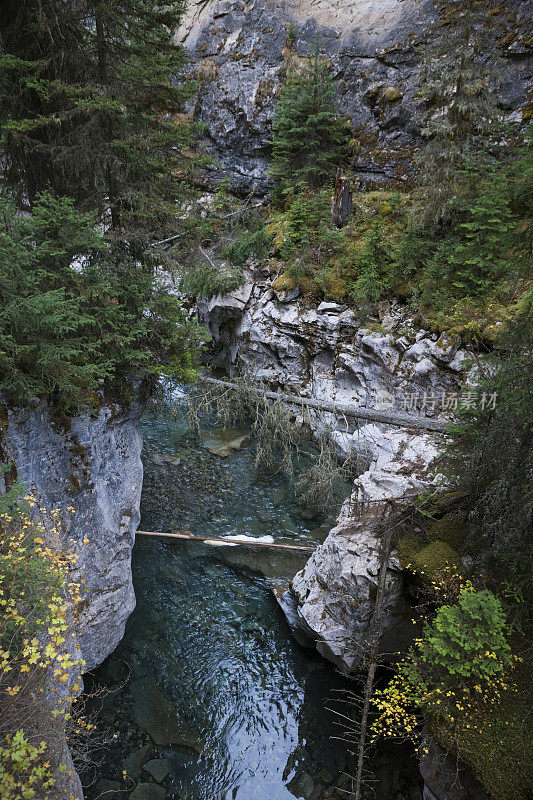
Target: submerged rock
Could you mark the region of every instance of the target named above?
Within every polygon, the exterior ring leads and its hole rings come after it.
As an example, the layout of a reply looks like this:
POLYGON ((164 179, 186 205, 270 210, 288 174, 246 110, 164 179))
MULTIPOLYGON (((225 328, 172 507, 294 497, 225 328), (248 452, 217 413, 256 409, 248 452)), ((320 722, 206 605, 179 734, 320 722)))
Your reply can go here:
POLYGON ((123 788, 120 782, 106 779, 100 779, 96 784, 95 789, 95 793, 97 797, 105 796, 105 800, 116 800, 124 795, 123 788))
POLYGON ((245 430, 229 428, 217 428, 200 435, 203 441, 203 446, 213 454, 226 459, 230 454, 232 450, 240 450, 249 440, 250 436, 250 432, 245 430))
POLYGON ((124 762, 123 768, 126 772, 127 776, 137 782, 141 776, 143 766, 149 757, 152 750, 152 745, 148 743, 130 754, 124 762))
POLYGON ((167 758, 161 759, 153 759, 144 765, 144 769, 150 773, 154 778, 156 782, 161 783, 168 775, 170 771, 170 764, 167 758))
POLYGON ((162 787, 153 783, 139 783, 129 796, 130 800, 165 800, 166 796, 166 790, 162 787))
POLYGON ((133 716, 138 726, 148 733, 154 742, 160 746, 184 746, 201 753, 202 746, 198 738, 185 721, 179 717, 177 709, 171 700, 148 679, 133 681, 132 690, 134 705, 133 716))

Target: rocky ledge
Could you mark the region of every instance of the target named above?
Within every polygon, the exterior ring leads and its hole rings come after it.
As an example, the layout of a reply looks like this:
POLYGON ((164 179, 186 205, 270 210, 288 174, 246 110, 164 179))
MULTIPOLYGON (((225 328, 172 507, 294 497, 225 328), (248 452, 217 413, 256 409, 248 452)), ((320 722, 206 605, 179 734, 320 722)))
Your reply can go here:
MULTIPOLYGON (((379 453, 369 469, 356 480, 352 496, 346 500, 336 523, 323 544, 318 547, 302 570, 293 578, 290 588, 279 600, 296 638, 305 645, 314 642, 317 650, 348 674, 360 663, 363 650, 368 641, 377 588, 381 557, 381 545, 386 499, 405 501, 430 486, 436 480, 431 473, 431 465, 438 451, 430 436, 415 436, 405 431, 382 429, 381 434, 395 453, 379 453)), ((394 552, 389 560, 385 588, 380 646, 382 653, 393 654, 405 649, 412 639, 412 626, 402 594, 402 569, 394 552)))

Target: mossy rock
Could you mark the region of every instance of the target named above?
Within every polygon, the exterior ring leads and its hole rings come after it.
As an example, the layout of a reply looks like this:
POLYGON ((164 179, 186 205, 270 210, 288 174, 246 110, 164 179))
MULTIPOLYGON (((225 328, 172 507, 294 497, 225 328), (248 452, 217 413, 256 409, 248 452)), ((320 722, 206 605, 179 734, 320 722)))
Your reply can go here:
POLYGON ((430 581, 447 566, 460 566, 460 558, 458 554, 446 541, 437 540, 425 545, 418 537, 408 535, 400 538, 397 548, 400 562, 403 568, 410 568, 412 572, 424 581, 430 581))
POLYGON ((468 525, 465 523, 460 514, 448 514, 441 519, 433 521, 428 531, 428 536, 431 541, 441 541, 446 543, 457 552, 461 552, 463 546, 469 532, 468 525))
POLYGON ((477 715, 466 714, 447 726, 440 718, 437 723, 429 719, 429 727, 432 735, 443 749, 454 752, 458 739, 461 743, 460 759, 470 766, 475 776, 489 792, 492 800, 529 800, 533 795, 533 719, 531 713, 531 681, 530 666, 526 659, 513 670, 511 685, 503 690, 498 701, 485 708, 477 715))
POLYGON ((335 271, 328 271, 324 277, 323 281, 324 291, 327 298, 332 300, 335 302, 342 302, 346 297, 348 293, 348 286, 345 280, 335 271))
POLYGON ((437 540, 427 545, 416 554, 413 564, 415 571, 422 575, 429 580, 433 579, 438 573, 448 566, 460 566, 460 558, 456 551, 447 543, 443 541, 437 540))
POLYGON ((298 284, 296 280, 290 276, 283 272, 272 284, 272 288, 278 292, 286 291, 290 291, 296 288, 298 284))
POLYGON ((390 103, 396 102, 402 98, 403 94, 399 88, 395 86, 387 86, 382 88, 382 96, 384 100, 390 103))
POLYGON ((402 568, 406 569, 414 566, 414 562, 418 553, 423 546, 423 545, 419 538, 415 536, 405 535, 398 540, 397 547, 398 556, 402 568))
POLYGON ((320 299, 322 291, 313 278, 306 276, 298 280, 301 292, 305 299, 311 302, 320 299))

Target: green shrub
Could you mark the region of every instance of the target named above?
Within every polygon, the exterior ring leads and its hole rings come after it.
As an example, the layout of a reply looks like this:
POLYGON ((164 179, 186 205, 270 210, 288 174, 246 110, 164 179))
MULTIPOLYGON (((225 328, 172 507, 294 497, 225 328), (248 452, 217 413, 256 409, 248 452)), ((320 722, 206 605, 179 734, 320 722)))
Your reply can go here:
POLYGON ((501 602, 488 590, 474 591, 470 589, 464 589, 459 593, 457 604, 440 606, 433 622, 425 624, 424 637, 419 648, 422 660, 434 670, 447 676, 460 676, 464 678, 488 678, 497 673, 501 672, 505 665, 511 663, 511 650, 508 640, 505 618, 501 602))
POLYGON ((243 233, 230 244, 224 252, 224 257, 232 263, 238 266, 242 266, 250 256, 254 256, 259 259, 264 258, 267 256, 272 246, 272 237, 266 230, 262 229, 258 231, 247 231, 243 233))
POLYGON ((383 232, 380 225, 374 224, 366 236, 363 247, 353 270, 357 276, 352 291, 352 297, 356 303, 365 302, 376 302, 386 293, 390 285, 390 276, 388 269, 390 260, 388 251, 384 245, 383 232))
POLYGON ((240 269, 228 269, 223 271, 209 264, 196 265, 196 266, 190 270, 182 280, 180 286, 185 293, 194 297, 200 297, 208 299, 219 294, 224 295, 234 291, 244 284, 246 278, 240 269))
POLYGON ((46 742, 40 742, 38 746, 33 745, 27 738, 23 730, 19 729, 7 738, 4 744, 0 745, 0 795, 3 800, 30 800, 38 795, 42 797, 53 787, 55 780, 51 772, 49 762, 45 760, 46 756, 46 742))

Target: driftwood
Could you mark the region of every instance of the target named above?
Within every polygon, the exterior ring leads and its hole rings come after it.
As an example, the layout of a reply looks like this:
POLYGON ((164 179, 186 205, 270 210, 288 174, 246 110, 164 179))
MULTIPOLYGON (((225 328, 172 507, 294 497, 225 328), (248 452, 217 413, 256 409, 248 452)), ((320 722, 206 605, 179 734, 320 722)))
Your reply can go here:
POLYGON ((239 539, 193 536, 190 532, 186 531, 169 533, 163 532, 145 531, 137 530, 135 534, 164 538, 171 538, 195 542, 202 542, 207 543, 214 542, 222 544, 231 544, 245 546, 256 546, 272 548, 277 548, 313 552, 316 548, 312 546, 297 545, 281 543, 270 543, 250 540, 248 541, 242 541, 239 539))
MULTIPOLYGON (((269 399, 282 401, 297 406, 303 406, 323 411, 363 420, 385 424, 440 433, 446 433, 446 423, 421 417, 416 417, 392 411, 384 412, 353 406, 349 406, 308 398, 304 398, 287 394, 268 391, 260 389, 253 390, 269 399)), ((230 381, 215 379, 201 375, 201 381, 223 388, 232 389, 237 387, 230 381)))

